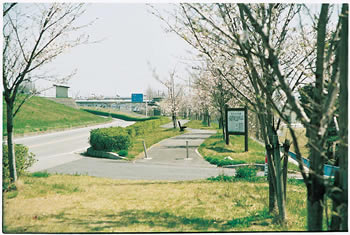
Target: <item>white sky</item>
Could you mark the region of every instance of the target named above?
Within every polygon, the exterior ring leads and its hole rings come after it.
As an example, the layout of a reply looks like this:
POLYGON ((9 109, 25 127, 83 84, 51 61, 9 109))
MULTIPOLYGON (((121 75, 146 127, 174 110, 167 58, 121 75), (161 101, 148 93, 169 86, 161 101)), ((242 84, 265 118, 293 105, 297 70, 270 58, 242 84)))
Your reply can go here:
MULTIPOLYGON (((184 71, 184 67, 179 58, 182 57, 190 57, 186 51, 191 50, 191 47, 174 33, 165 33, 162 27, 163 23, 156 17, 149 13, 146 4, 138 3, 127 4, 125 3, 90 3, 87 11, 81 18, 81 23, 86 23, 98 18, 98 19, 93 25, 86 29, 93 40, 106 39, 96 44, 82 45, 73 49, 53 61, 51 65, 55 70, 55 74, 68 74, 76 68, 78 73, 68 82, 70 96, 87 96, 92 94, 108 96, 114 96, 117 94, 124 97, 129 97, 133 93, 144 93, 149 86, 157 90, 165 90, 163 86, 159 82, 154 79, 147 63, 148 60, 157 70, 160 77, 166 78, 168 72, 176 66, 179 75, 186 79, 188 75, 184 71)), ((52 89, 43 94, 47 96, 54 96, 56 90, 52 89)), ((46 85, 41 84, 37 84, 38 88, 42 88, 46 85)), ((165 4, 161 4, 163 8, 165 4)))

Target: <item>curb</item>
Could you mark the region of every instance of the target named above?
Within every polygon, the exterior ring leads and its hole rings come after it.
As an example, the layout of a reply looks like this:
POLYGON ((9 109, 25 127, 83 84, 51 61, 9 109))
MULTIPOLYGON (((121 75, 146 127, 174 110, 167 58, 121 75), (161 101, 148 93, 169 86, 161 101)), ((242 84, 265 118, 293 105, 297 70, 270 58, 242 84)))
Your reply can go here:
POLYGON ((100 158, 105 158, 119 160, 123 160, 126 158, 121 156, 120 156, 117 154, 112 152, 108 152, 95 150, 91 147, 89 147, 86 152, 88 156, 100 158))

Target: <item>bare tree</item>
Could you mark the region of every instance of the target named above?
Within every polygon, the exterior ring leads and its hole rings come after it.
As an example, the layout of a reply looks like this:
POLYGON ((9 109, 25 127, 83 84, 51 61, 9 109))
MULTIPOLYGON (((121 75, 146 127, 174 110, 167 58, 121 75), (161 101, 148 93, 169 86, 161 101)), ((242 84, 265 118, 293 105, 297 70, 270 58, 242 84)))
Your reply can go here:
POLYGON ((23 83, 28 82, 32 82, 38 79, 54 79, 47 75, 38 75, 37 71, 45 65, 49 63, 68 49, 87 42, 87 36, 83 34, 79 35, 74 35, 74 33, 87 25, 76 26, 75 23, 80 16, 85 12, 83 4, 72 4, 54 3, 52 4, 5 4, 3 14, 3 87, 4 89, 3 94, 6 102, 7 134, 7 140, 9 151, 8 155, 9 159, 10 177, 12 182, 17 180, 13 138, 13 121, 22 106, 31 95, 26 96, 19 101, 19 92, 23 83))
MULTIPOLYGON (((274 207, 274 197, 277 197, 279 212, 279 216, 282 221, 286 218, 285 207, 286 174, 282 174, 285 178, 280 180, 281 170, 286 171, 287 165, 280 166, 279 143, 276 133, 281 123, 285 122, 291 132, 299 163, 299 167, 308 190, 308 230, 322 230, 323 207, 326 188, 333 189, 323 177, 323 165, 325 158, 325 135, 327 127, 334 114, 336 97, 338 93, 338 82, 339 40, 337 36, 343 23, 338 23, 337 27, 330 30, 326 28, 329 18, 327 3, 322 6, 319 16, 314 18, 316 23, 306 35, 304 27, 298 30, 291 22, 300 11, 304 5, 288 4, 182 4, 175 13, 168 13, 174 18, 173 22, 155 10, 154 14, 167 23, 169 30, 176 33, 205 56, 211 64, 223 64, 224 60, 219 59, 221 55, 225 55, 227 61, 234 61, 234 70, 222 68, 217 70, 224 80, 234 89, 233 97, 244 104, 248 104, 251 110, 257 113, 268 155, 270 186, 270 212, 274 207), (310 172, 307 176, 303 166, 296 136, 289 120, 287 109, 292 110, 308 131, 309 141, 311 148, 310 158, 311 162, 310 172), (315 89, 311 104, 312 111, 309 117, 296 98, 297 94, 297 89, 300 84, 315 82, 315 89)), ((344 195, 348 188, 343 185, 344 195)), ((343 176, 347 175, 347 168, 343 172, 343 176)), ((282 163, 287 162, 287 154, 282 163)), ((348 15, 346 10, 342 15, 348 15)))
MULTIPOLYGON (((336 28, 329 32, 327 26, 329 23, 329 4, 322 4, 319 15, 316 19, 317 23, 316 32, 316 39, 315 43, 316 51, 312 68, 314 84, 313 94, 310 98, 311 102, 309 115, 299 103, 291 90, 287 81, 286 76, 280 69, 281 62, 277 51, 270 45, 268 35, 263 31, 263 27, 253 15, 248 6, 242 4, 241 8, 247 16, 247 20, 251 22, 255 29, 261 37, 262 41, 267 52, 267 64, 272 70, 273 75, 278 80, 280 88, 288 99, 288 106, 295 112, 307 131, 308 143, 310 147, 310 167, 308 176, 305 171, 302 164, 297 139, 293 129, 285 116, 276 109, 280 117, 285 120, 291 133, 299 162, 299 167, 303 177, 307 190, 308 220, 308 230, 313 231, 321 231, 323 228, 323 212, 325 208, 325 197, 327 192, 331 192, 337 189, 332 185, 330 181, 325 179, 323 174, 323 170, 327 149, 325 145, 326 139, 326 131, 329 124, 332 120, 336 108, 335 103, 338 92, 339 76, 340 47, 341 43, 348 43, 346 36, 338 37, 340 31, 344 34, 344 28, 347 27, 347 11, 343 11, 336 28)), ((347 176, 347 165, 341 167, 342 177, 347 176)), ((341 195, 347 195, 347 186, 342 186, 341 195)), ((347 200, 341 200, 342 208, 347 208, 347 200)), ((342 76, 348 76, 342 66, 342 76)), ((345 157, 347 154, 347 148, 342 151, 345 157)), ((343 219, 344 227, 347 227, 347 223, 343 219)), ((341 58, 346 61, 347 55, 341 58)))
MULTIPOLYGON (((284 112, 286 99, 280 93, 273 81, 270 69, 266 66, 265 51, 260 39, 253 26, 248 22, 241 8, 234 4, 180 4, 181 11, 174 14, 174 22, 168 22, 166 18, 161 16, 159 12, 153 12, 168 24, 170 30, 176 33, 206 57, 214 75, 219 75, 224 83, 229 85, 233 91, 231 96, 242 104, 247 106, 258 115, 261 130, 265 141, 269 164, 270 200, 270 212, 274 210, 276 197, 278 201, 279 215, 281 221, 285 220, 285 197, 283 191, 284 187, 279 172, 287 169, 286 165, 276 166, 280 158, 279 151, 271 151, 279 148, 278 139, 276 133, 281 123, 274 118, 273 109, 278 104, 279 112, 284 112), (265 95, 270 92, 270 96, 265 95)), ((288 44, 293 44, 294 40, 285 40, 289 23, 299 10, 299 6, 278 4, 274 5, 256 4, 254 10, 266 27, 275 47, 284 55, 283 62, 286 64, 301 63, 304 51, 298 54, 287 52, 285 48, 289 48, 288 44)), ((294 91, 303 78, 295 67, 286 66, 284 67, 296 71, 288 77, 294 91)))
POLYGON ((177 115, 180 108, 180 106, 182 102, 183 89, 182 85, 178 84, 175 83, 175 78, 176 72, 175 68, 170 72, 169 73, 169 78, 167 79, 161 79, 157 73, 155 69, 152 69, 153 75, 154 78, 159 82, 165 86, 168 92, 167 97, 165 101, 165 107, 162 108, 166 108, 166 111, 169 111, 171 115, 173 124, 173 128, 177 128, 177 115))

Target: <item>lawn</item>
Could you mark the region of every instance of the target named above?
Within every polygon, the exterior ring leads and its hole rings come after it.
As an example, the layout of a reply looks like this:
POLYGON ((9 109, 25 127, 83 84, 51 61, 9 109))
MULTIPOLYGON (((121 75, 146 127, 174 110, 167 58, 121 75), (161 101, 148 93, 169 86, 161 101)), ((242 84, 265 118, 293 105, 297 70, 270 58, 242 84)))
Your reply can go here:
POLYGON ((200 145, 199 150, 202 156, 213 156, 224 159, 226 157, 230 157, 234 160, 240 161, 243 163, 253 164, 254 163, 261 164, 265 164, 265 148, 253 140, 249 138, 248 141, 248 152, 244 152, 244 136, 236 136, 230 135, 230 145, 226 145, 225 141, 223 139, 222 134, 218 132, 218 133, 212 136, 207 139, 200 145))
MULTIPOLYGON (((89 125, 111 121, 111 119, 100 117, 81 110, 72 108, 41 97, 31 97, 22 107, 14 120, 14 131, 15 135, 36 132, 44 132, 50 130, 57 130, 74 127, 89 125)), ((6 118, 6 105, 4 100, 3 105, 3 134, 7 135, 6 126, 7 123, 6 118)))
POLYGON ((218 124, 216 123, 211 123, 211 125, 209 126, 205 123, 204 123, 200 120, 191 120, 185 124, 188 128, 197 129, 202 129, 213 130, 217 130, 218 128, 218 124))
MULTIPOLYGON (((228 165, 243 164, 265 164, 265 147, 251 138, 248 138, 248 152, 244 151, 245 144, 243 135, 230 135, 230 144, 226 145, 220 129, 218 132, 207 139, 201 144, 198 150, 201 155, 207 160, 212 163, 219 162, 223 162, 225 158, 230 158, 233 160, 226 160, 228 163, 228 165)), ((290 163, 288 165, 288 170, 295 172, 299 172, 298 166, 290 163)))
POLYGON ((300 183, 288 185, 287 204, 288 221, 284 227, 273 223, 273 216, 268 215, 268 185, 265 177, 252 183, 245 180, 238 180, 234 182, 221 182, 205 180, 170 182, 172 181, 140 181, 107 179, 85 176, 51 175, 36 173, 36 177, 32 176, 22 176, 17 186, 19 191, 5 192, 3 196, 3 231, 7 233, 61 233, 134 232, 198 232, 273 231, 306 231, 306 196, 305 187, 300 183))

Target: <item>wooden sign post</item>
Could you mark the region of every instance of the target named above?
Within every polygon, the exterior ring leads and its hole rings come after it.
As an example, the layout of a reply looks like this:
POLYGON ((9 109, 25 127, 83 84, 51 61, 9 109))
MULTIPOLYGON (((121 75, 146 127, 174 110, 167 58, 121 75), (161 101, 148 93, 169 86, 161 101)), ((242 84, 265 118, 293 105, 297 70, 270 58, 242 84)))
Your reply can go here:
POLYGON ((226 107, 225 109, 226 123, 226 144, 229 144, 229 135, 245 135, 245 152, 249 151, 248 150, 248 118, 247 107, 241 108, 230 108, 226 107))

